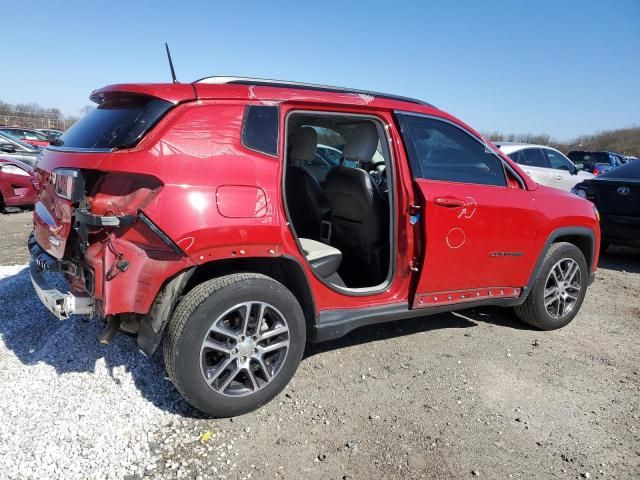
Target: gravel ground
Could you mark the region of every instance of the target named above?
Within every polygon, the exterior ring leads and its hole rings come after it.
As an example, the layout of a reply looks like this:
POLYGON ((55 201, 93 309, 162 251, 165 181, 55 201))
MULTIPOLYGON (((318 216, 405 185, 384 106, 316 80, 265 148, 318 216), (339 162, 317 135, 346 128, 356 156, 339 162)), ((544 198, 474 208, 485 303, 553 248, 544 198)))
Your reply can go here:
POLYGON ((0 216, 0 266, 0 280, 0 478, 284 478, 288 479, 449 478, 640 478, 640 332, 640 256, 637 251, 616 248, 603 257, 597 277, 578 316, 568 327, 556 332, 534 331, 516 321, 511 312, 488 308, 381 325, 359 330, 340 340, 310 347, 292 383, 277 399, 257 412, 233 419, 206 420, 185 404, 165 377, 160 354, 148 359, 138 352, 133 338, 119 334, 107 348, 96 344, 97 324, 80 320, 56 321, 36 300, 26 270, 24 245, 30 226, 29 213, 0 216))
POLYGON ((32 229, 32 212, 28 211, 23 211, 19 213, 6 214, 0 213, 0 265, 17 265, 29 263, 29 253, 26 247, 28 236, 32 229))

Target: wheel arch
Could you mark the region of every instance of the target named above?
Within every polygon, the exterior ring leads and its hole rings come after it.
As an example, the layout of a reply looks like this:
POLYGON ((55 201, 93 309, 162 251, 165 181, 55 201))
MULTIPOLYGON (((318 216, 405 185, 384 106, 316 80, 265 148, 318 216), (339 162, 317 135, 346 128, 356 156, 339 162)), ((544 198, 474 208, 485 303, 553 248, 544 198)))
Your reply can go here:
POLYGON ((181 296, 187 293, 197 285, 213 278, 234 273, 261 273, 281 283, 290 290, 299 302, 304 314, 307 328, 307 336, 310 337, 317 318, 317 313, 311 287, 303 268, 297 259, 286 255, 274 258, 270 257, 231 258, 215 260, 184 270, 165 283, 156 298, 149 313, 142 318, 137 340, 140 347, 145 354, 151 355, 160 343, 166 327, 181 296))
POLYGON ((593 271, 593 264, 596 258, 596 236, 593 230, 586 227, 565 227, 554 230, 548 237, 543 247, 540 252, 534 268, 529 278, 528 284, 524 287, 526 291, 524 297, 526 297, 533 287, 543 263, 545 257, 552 244, 562 242, 571 243, 581 250, 587 262, 589 272, 593 271))

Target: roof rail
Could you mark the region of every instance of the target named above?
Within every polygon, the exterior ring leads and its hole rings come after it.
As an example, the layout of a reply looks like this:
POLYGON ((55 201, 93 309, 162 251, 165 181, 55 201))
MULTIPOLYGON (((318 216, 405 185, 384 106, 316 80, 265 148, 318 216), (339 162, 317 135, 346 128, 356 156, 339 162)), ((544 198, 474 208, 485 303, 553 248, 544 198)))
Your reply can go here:
POLYGON ((432 104, 417 99, 378 92, 333 86, 287 81, 246 77, 224 76, 209 76, 197 80, 193 83, 199 83, 219 85, 229 84, 244 85, 255 85, 271 87, 281 87, 309 90, 321 91, 339 93, 346 93, 368 95, 379 98, 406 102, 433 107, 432 104))

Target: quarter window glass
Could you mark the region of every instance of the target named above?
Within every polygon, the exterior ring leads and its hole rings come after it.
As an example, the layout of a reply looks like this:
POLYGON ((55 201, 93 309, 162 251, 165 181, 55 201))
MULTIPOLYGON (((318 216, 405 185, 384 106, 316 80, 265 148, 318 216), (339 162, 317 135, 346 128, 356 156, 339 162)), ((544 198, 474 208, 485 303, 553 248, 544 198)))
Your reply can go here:
POLYGON ((541 149, 535 148, 530 148, 522 151, 523 156, 522 157, 523 160, 520 163, 524 165, 529 166, 548 168, 549 165, 541 149))
POLYGON ((559 153, 555 151, 551 150, 545 150, 549 163, 550 167, 554 169, 564 170, 571 172, 574 170, 573 166, 569 160, 559 153))
POLYGON ((278 145, 278 108, 273 106, 248 106, 245 112, 242 139, 245 146, 251 149, 256 150, 271 155, 277 155, 278 145))
POLYGON ((414 176, 420 178, 434 180, 487 185, 506 186, 506 181, 501 160, 482 143, 461 129, 447 122, 430 118, 411 115, 399 115, 402 127, 402 132, 409 155, 414 176))
POLYGON ((523 152, 521 150, 512 153, 508 155, 514 162, 521 164, 524 162, 523 152))

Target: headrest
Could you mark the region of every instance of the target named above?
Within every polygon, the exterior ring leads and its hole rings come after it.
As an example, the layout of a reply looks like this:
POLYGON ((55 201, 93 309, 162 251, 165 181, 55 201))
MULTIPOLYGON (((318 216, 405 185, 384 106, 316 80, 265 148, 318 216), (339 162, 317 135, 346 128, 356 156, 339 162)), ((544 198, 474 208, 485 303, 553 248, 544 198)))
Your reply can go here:
POLYGON ((378 133, 375 125, 371 122, 365 122, 360 124, 355 128, 343 150, 343 159, 352 161, 363 162, 370 162, 377 148, 378 142, 378 133))
POLYGON ((311 161, 314 159, 317 149, 317 132, 309 126, 300 128, 292 137, 291 144, 290 158, 294 161, 302 162, 311 161))

